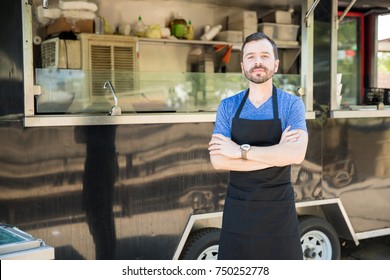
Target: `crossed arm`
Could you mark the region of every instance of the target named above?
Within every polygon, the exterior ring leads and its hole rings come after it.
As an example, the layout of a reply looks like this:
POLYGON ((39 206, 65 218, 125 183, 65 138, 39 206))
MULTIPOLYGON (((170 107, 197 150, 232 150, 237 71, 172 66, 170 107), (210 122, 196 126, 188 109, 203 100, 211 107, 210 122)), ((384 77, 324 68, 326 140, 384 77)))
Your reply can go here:
POLYGON ((241 158, 241 153, 240 146, 231 140, 231 139, 220 134, 213 134, 209 145, 209 150, 211 162, 214 168, 218 169, 234 171, 250 171, 263 169, 278 166, 284 166, 292 164, 300 164, 304 159, 306 152, 308 140, 307 132, 303 130, 291 130, 288 126, 283 133, 280 142, 277 144, 272 146, 262 147, 252 146, 251 150, 247 153, 247 160, 241 158))

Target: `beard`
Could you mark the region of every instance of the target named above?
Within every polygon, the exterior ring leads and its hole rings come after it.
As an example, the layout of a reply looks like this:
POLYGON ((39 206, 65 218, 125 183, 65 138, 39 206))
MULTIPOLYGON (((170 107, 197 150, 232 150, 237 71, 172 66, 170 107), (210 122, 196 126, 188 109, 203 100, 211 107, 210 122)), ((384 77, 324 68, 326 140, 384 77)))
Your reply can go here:
POLYGON ((256 84, 261 84, 271 79, 275 72, 276 71, 270 70, 267 68, 262 66, 260 67, 254 67, 248 70, 249 71, 244 70, 244 74, 247 79, 252 82, 256 84), (264 72, 253 74, 252 75, 254 69, 263 69, 264 71, 264 72), (265 75, 262 74, 266 73, 265 74, 265 75))

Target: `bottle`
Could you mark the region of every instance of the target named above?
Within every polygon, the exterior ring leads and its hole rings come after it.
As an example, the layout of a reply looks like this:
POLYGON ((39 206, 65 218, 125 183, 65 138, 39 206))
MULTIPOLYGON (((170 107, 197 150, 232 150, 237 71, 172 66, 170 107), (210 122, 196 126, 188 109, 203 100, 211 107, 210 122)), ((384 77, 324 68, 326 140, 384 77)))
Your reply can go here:
POLYGON ((187 34, 187 22, 179 15, 181 14, 177 14, 177 16, 172 20, 171 25, 171 34, 177 38, 180 39, 185 39, 187 34))
POLYGON ((135 35, 139 37, 144 37, 145 30, 145 26, 142 20, 142 17, 140 16, 139 15, 138 20, 135 27, 135 35))
POLYGON ((188 23, 187 30, 186 39, 189 40, 193 40, 194 38, 194 32, 191 20, 190 19, 188 23))
POLYGON ((104 34, 104 18, 99 16, 96 16, 94 20, 95 35, 96 34, 104 34))
POLYGON ((204 28, 204 34, 208 32, 209 30, 210 32, 211 26, 212 25, 206 25, 204 28))
POLYGON ((212 27, 209 31, 201 36, 201 40, 205 41, 209 41, 213 39, 221 30, 222 29, 222 25, 215 25, 217 26, 212 27))

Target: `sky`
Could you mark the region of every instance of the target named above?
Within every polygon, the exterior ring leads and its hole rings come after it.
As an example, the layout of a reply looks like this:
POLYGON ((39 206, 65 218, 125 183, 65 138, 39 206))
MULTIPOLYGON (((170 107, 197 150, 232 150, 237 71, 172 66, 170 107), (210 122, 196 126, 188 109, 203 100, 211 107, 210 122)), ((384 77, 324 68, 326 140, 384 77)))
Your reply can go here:
POLYGON ((379 19, 379 25, 378 40, 380 40, 390 38, 390 27, 389 29, 390 23, 390 14, 386 14, 388 15, 380 16, 379 19))

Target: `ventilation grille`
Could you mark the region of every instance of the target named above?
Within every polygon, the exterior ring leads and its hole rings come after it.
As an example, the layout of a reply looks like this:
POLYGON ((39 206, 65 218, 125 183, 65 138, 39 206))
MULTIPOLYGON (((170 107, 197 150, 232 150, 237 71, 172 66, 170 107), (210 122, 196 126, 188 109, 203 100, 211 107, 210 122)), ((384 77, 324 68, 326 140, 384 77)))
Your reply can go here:
POLYGON ((113 69, 112 60, 112 55, 111 46, 96 46, 92 45, 90 50, 90 54, 91 76, 91 83, 92 95, 96 96, 100 96, 104 95, 105 91, 102 86, 108 79, 114 83, 111 70, 113 69))
POLYGON ((41 44, 41 53, 42 67, 45 68, 57 68, 58 66, 58 39, 56 38, 57 39, 53 39, 45 41, 41 44))
POLYGON ((83 59, 83 69, 89 69, 91 74, 90 85, 90 91, 91 101, 94 103, 106 102, 110 97, 103 86, 106 81, 111 81, 117 93, 133 91, 137 86, 135 78, 137 69, 137 38, 111 35, 106 35, 82 34, 86 37, 81 37, 82 46, 88 48, 88 55, 83 49, 83 55, 88 56, 83 59))

